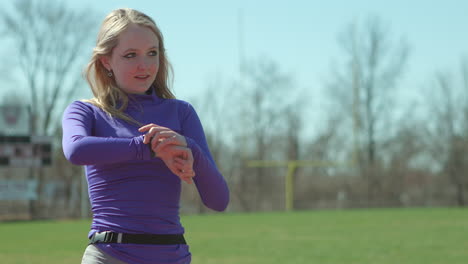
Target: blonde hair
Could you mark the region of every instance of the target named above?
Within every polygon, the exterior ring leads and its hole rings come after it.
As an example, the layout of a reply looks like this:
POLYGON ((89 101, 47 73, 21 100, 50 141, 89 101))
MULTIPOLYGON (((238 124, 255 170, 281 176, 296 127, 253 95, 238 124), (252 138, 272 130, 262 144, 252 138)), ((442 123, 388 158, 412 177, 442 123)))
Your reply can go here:
POLYGON ((94 98, 85 101, 92 103, 110 115, 116 117, 133 124, 139 125, 141 124, 123 112, 128 106, 128 98, 127 94, 117 87, 114 78, 109 77, 106 69, 100 60, 101 57, 111 55, 113 48, 117 46, 119 36, 123 32, 132 24, 148 27, 155 33, 159 41, 159 55, 160 63, 156 78, 151 88, 159 97, 167 99, 175 98, 174 94, 170 91, 168 82, 170 75, 172 78, 172 68, 166 56, 162 34, 153 19, 143 13, 133 9, 127 8, 113 10, 103 21, 97 39, 96 46, 93 50, 92 56, 84 72, 84 75, 89 84, 94 95, 94 98), (120 106, 116 105, 121 102, 120 106))

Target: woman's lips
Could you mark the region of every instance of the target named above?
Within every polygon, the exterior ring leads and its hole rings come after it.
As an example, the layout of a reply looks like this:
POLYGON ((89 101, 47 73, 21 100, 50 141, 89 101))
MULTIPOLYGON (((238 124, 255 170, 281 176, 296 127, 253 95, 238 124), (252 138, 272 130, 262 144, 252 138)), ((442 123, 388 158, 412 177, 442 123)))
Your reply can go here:
POLYGON ((149 75, 138 75, 136 76, 135 77, 135 78, 141 80, 145 80, 149 78, 149 75))

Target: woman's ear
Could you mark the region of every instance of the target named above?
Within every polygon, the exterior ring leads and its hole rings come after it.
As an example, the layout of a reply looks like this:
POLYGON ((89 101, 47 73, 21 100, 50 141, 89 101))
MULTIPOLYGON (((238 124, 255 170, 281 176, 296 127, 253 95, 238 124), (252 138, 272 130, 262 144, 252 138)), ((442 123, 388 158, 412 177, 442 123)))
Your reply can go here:
POLYGON ((111 71, 110 59, 109 56, 100 56, 99 59, 103 66, 109 71, 111 71))

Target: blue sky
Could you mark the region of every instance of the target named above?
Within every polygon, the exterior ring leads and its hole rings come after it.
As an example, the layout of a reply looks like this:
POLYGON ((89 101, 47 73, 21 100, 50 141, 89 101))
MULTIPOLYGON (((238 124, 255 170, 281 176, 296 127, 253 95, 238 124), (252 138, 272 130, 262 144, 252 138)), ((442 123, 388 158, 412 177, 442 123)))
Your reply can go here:
POLYGON ((320 108, 326 81, 330 79, 330 69, 333 61, 339 62, 343 54, 337 42, 337 35, 352 21, 360 21, 371 15, 379 16, 387 23, 394 38, 406 38, 411 50, 404 78, 400 84, 398 93, 402 101, 418 100, 424 85, 428 83, 436 71, 456 71, 462 56, 468 56, 468 1, 458 0, 416 0, 410 1, 398 0, 390 1, 374 0, 338 1, 292 0, 288 1, 262 0, 217 1, 213 0, 184 1, 180 0, 163 1, 134 0, 76 0, 66 1, 69 6, 76 8, 92 8, 100 17, 99 24, 108 12, 116 8, 129 7, 142 11, 154 18, 164 35, 169 58, 174 67, 175 75, 174 90, 178 98, 190 100, 202 92, 214 76, 219 76, 227 83, 238 76, 240 56, 239 47, 239 14, 242 14, 243 56, 247 59, 257 59, 266 57, 278 63, 282 71, 291 75, 300 89, 307 91, 311 104, 310 112, 320 108))
POLYGON ((324 1, 306 0, 277 1, 273 0, 241 1, 216 1, 210 0, 188 1, 175 0, 171 1, 138 1, 83 0, 69 4, 78 7, 91 7, 103 16, 112 10, 121 7, 130 7, 143 11, 155 19, 164 34, 169 55, 175 71, 175 93, 182 98, 189 98, 199 93, 215 73, 226 79, 234 78, 238 72, 239 58, 239 13, 242 14, 244 57, 248 59, 267 57, 277 62, 283 71, 291 74, 299 86, 319 95, 324 83, 329 75, 332 60, 339 61, 342 54, 337 43, 337 35, 347 25, 354 20, 364 19, 370 15, 377 15, 387 22, 395 38, 404 37, 410 45, 411 51, 403 84, 411 90, 427 81, 434 72, 455 70, 462 56, 468 56, 468 2, 463 0, 439 1, 435 0, 393 1, 324 1))

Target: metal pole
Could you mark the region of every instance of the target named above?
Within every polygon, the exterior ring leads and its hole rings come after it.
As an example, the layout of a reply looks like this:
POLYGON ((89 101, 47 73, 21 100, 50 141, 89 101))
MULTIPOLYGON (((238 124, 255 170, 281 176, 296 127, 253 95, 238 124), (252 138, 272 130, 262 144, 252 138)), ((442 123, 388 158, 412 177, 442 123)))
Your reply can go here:
POLYGON ((295 162, 288 162, 288 172, 285 179, 285 207, 286 211, 292 211, 294 208, 294 178, 294 173, 298 164, 295 162))
POLYGON ((352 167, 356 165, 353 161, 341 162, 335 162, 319 160, 312 161, 304 160, 289 160, 285 161, 265 160, 251 160, 246 162, 247 167, 287 167, 288 169, 285 179, 284 184, 285 182, 284 190, 285 198, 285 210, 290 211, 294 210, 294 174, 297 167, 338 167, 347 166, 352 167))

